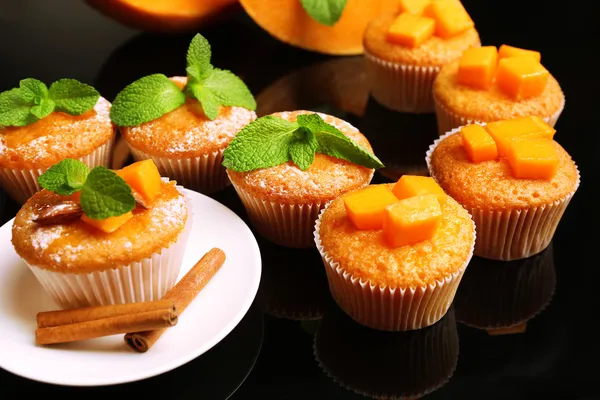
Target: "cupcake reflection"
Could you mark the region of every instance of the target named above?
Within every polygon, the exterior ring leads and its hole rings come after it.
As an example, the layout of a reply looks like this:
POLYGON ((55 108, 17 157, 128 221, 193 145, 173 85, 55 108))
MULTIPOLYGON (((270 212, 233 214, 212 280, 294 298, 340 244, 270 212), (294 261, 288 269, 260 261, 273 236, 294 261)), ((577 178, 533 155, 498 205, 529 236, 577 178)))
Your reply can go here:
POLYGON ((320 319, 323 315, 330 298, 326 277, 318 251, 314 249, 297 249, 281 247, 257 236, 263 260, 263 274, 258 296, 266 313, 278 317, 296 320, 309 320, 320 319))
POLYGON ((471 262, 464 275, 454 301, 457 322, 481 329, 512 328, 516 332, 525 328, 524 323, 531 319, 544 309, 550 302, 554 293, 556 282, 552 245, 551 243, 545 250, 534 256, 525 259, 507 262, 485 259, 476 256, 472 258, 471 262))
POLYGON ((369 329, 356 323, 333 303, 321 321, 314 341, 315 358, 324 372, 340 385, 357 393, 376 398, 392 398, 399 399, 420 397, 442 387, 453 375, 458 360, 458 337, 453 308, 435 325, 418 330, 403 332, 386 332, 369 329))

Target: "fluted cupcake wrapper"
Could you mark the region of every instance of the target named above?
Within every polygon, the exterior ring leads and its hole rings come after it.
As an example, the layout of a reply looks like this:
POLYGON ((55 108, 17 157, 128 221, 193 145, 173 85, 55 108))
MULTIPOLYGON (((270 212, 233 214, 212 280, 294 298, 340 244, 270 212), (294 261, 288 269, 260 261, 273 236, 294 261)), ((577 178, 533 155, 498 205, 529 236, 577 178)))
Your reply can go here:
POLYGON ((46 292, 64 309, 102 305, 120 304, 158 300, 162 298, 176 283, 180 270, 187 242, 192 228, 193 214, 191 203, 185 194, 188 210, 188 214, 185 227, 175 242, 146 258, 129 264, 91 273, 66 273, 53 271, 33 265, 27 264, 46 292))
MULTIPOLYGON (((0 183, 11 197, 19 204, 23 204, 31 197, 41 189, 37 181, 38 177, 44 173, 46 169, 22 169, 0 168, 0 183)), ((109 167, 112 153, 112 149, 114 141, 114 136, 110 140, 79 160, 91 168, 98 166, 109 167)))
MULTIPOLYGON (((559 223, 570 201, 579 187, 580 181, 579 171, 577 181, 572 192, 563 198, 547 204, 517 209, 497 210, 468 207, 463 205, 471 215, 475 223, 477 234, 474 255, 481 257, 496 260, 508 261, 526 258, 539 253, 547 247, 552 239, 559 223)), ((434 141, 426 154, 426 162, 431 176, 437 180, 431 169, 431 157, 435 149, 442 140, 460 131, 461 127, 453 129, 434 141)))
POLYGON ((447 312, 452 303, 459 284, 473 254, 474 241, 467 258, 463 265, 453 273, 426 286, 392 288, 379 286, 369 281, 364 281, 345 270, 343 266, 330 256, 324 248, 321 242, 320 232, 321 218, 327 207, 325 207, 316 222, 314 233, 315 244, 320 253, 324 263, 332 296, 341 309, 357 322, 362 325, 375 329, 386 331, 402 331, 419 329, 432 325, 442 318, 447 312))
POLYGON ((259 234, 270 241, 281 246, 295 248, 309 248, 314 246, 312 231, 314 226, 314 222, 317 218, 324 204, 319 202, 299 204, 290 204, 267 201, 257 198, 233 182, 232 183, 244 206, 252 224, 259 234))
POLYGON ((130 149, 133 157, 137 161, 147 159, 152 159, 155 163, 161 175, 177 181, 178 184, 195 191, 205 194, 212 194, 226 188, 230 183, 229 179, 222 164, 224 150, 220 150, 197 157, 180 158, 176 159, 151 155, 135 148, 128 143, 130 149))
POLYGON ((441 68, 437 66, 427 66, 423 67, 406 64, 389 62, 365 52, 365 65, 368 82, 372 96, 383 106, 396 111, 416 113, 434 113, 434 108, 432 90, 434 81, 441 68))
MULTIPOLYGON (((437 120, 439 136, 455 128, 464 126, 470 124, 477 123, 492 122, 472 119, 461 116, 455 113, 450 110, 434 97, 435 111, 437 120)), ((551 115, 542 117, 543 120, 549 125, 554 127, 558 120, 565 106, 564 98, 563 101, 558 111, 551 115)))

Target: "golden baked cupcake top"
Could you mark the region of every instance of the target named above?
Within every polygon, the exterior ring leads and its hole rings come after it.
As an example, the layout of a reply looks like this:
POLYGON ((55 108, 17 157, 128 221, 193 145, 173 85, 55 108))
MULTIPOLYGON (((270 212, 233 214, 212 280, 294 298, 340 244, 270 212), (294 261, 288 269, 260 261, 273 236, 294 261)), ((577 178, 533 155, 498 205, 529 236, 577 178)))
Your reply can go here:
POLYGON ((547 204, 564 198, 573 193, 579 182, 579 173, 575 164, 567 152, 553 138, 556 131, 537 117, 523 117, 490 123, 484 126, 478 125, 468 125, 444 137, 436 143, 427 158, 431 173, 449 195, 465 206, 471 208, 502 209, 516 209, 547 204))
POLYGON ((384 14, 376 18, 367 26, 364 36, 364 48, 367 53, 390 62, 423 66, 440 66, 456 59, 468 48, 480 46, 480 40, 473 22, 459 0, 437 0, 431 1, 411 0, 401 2, 401 14, 390 13, 384 14))
POLYGON ((62 79, 52 83, 49 88, 41 81, 29 78, 21 81, 19 87, 0 94, 0 168, 23 169, 44 169, 66 158, 80 158, 90 153, 113 138, 115 129, 109 118, 110 103, 99 95, 94 88, 72 79, 62 79))
POLYGON ((152 160, 139 161, 114 172, 102 167, 97 167, 89 171, 86 166, 75 160, 67 159, 49 169, 39 180, 41 186, 54 190, 43 189, 28 200, 16 215, 12 230, 12 243, 17 253, 29 264, 55 271, 75 273, 87 273, 123 265, 146 258, 175 242, 185 226, 188 216, 187 203, 173 182, 162 180, 152 160))
POLYGON ((242 80, 229 71, 216 68, 211 64, 211 50, 208 41, 198 33, 191 41, 187 54, 186 77, 178 77, 168 78, 162 74, 149 75, 130 84, 116 95, 110 115, 111 119, 120 129, 128 143, 138 149, 157 156, 178 158, 183 157, 195 157, 223 149, 242 127, 255 119, 256 103, 251 93, 242 80))
POLYGON ((343 267, 344 271, 353 277, 377 286, 395 288, 413 288, 425 286, 444 279, 465 267, 472 254, 475 237, 475 228, 470 216, 465 209, 441 190, 430 177, 404 175, 396 184, 371 185, 366 188, 349 192, 336 199, 325 209, 318 224, 317 239, 325 255, 343 267))
POLYGON ((465 50, 460 59, 443 66, 434 83, 434 92, 436 100, 442 105, 470 119, 482 121, 492 121, 530 115, 545 117, 561 110, 564 105, 564 95, 557 81, 540 62, 542 56, 539 52, 502 45, 498 51, 495 46, 487 46, 465 50))
POLYGON ((287 203, 299 203, 326 202, 346 191, 362 186, 371 179, 375 169, 383 165, 372 153, 372 149, 367 139, 352 125, 340 119, 329 115, 301 110, 290 112, 282 112, 258 119, 243 129, 225 151, 224 162, 230 179, 237 185, 265 200, 287 203))

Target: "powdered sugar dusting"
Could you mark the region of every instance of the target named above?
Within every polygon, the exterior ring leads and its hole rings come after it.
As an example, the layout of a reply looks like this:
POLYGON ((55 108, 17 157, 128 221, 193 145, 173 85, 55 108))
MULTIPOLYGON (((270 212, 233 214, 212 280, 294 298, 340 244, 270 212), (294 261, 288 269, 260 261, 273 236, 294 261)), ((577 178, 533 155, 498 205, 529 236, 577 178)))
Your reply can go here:
POLYGON ((54 241, 60 237, 63 230, 63 225, 57 225, 55 226, 39 226, 33 233, 31 238, 31 242, 34 249, 39 252, 43 253, 54 241))

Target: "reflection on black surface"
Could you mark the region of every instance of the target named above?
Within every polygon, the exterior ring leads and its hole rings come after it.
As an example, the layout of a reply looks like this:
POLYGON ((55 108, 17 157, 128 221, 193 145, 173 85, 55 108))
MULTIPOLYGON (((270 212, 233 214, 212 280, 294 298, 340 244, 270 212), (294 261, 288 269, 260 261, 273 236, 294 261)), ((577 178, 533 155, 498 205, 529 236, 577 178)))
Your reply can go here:
MULTIPOLYGON (((39 383, 16 376, 0 369, 0 382, 4 385, 13 385, 14 391, 2 393, 2 400, 22 399, 24 395, 30 394, 51 397, 55 395, 69 398, 82 395, 96 397, 96 395, 121 397, 127 394, 138 395, 142 393, 151 394, 149 398, 157 398, 162 395, 170 399, 181 399, 198 398, 210 400, 228 399, 245 380, 254 366, 261 349, 263 338, 263 316, 261 311, 254 305, 234 330, 218 344, 203 355, 176 369, 153 378, 131 383, 113 386, 82 388, 58 386, 39 383)), ((132 353, 132 357, 140 356, 132 353)))
POLYGON ((453 308, 436 324, 420 330, 405 332, 384 332, 370 329, 357 324, 335 305, 332 304, 319 325, 314 344, 315 356, 323 370, 333 379, 341 385, 358 393, 377 398, 410 398, 419 397, 438 389, 446 383, 453 374, 458 360, 458 338, 453 308))
POLYGON ((548 248, 536 255, 526 259, 507 262, 490 260, 474 257, 468 267, 460 284, 454 301, 457 321, 473 327, 484 329, 511 327, 525 322, 532 318, 546 307, 550 302, 554 293, 556 282, 552 243, 548 248))
POLYGON ((299 320, 320 319, 324 313, 330 299, 330 295, 326 275, 320 255, 315 248, 307 249, 293 249, 281 247, 257 236, 258 241, 261 251, 263 266, 263 273, 258 296, 266 312, 274 316, 299 320))
POLYGON ((386 167, 378 172, 393 180, 398 180, 403 174, 420 175, 428 175, 425 159, 425 154, 429 147, 438 136, 436 119, 434 114, 412 114, 396 112, 389 110, 377 103, 371 96, 367 104, 365 115, 357 125, 360 130, 369 140, 376 154, 382 161, 386 167))

